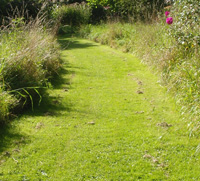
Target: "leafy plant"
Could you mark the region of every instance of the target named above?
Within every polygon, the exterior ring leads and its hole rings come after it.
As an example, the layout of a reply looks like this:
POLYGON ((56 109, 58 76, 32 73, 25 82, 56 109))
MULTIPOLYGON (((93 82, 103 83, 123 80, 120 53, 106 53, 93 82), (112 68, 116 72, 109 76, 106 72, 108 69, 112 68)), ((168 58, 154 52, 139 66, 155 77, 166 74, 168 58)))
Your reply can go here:
POLYGON ((135 21, 142 20, 148 21, 152 19, 152 18, 155 19, 160 11, 162 11, 165 4, 165 1, 163 0, 140 0, 118 0, 120 1, 114 0, 102 0, 104 1, 98 0, 87 0, 90 5, 90 6, 95 7, 97 8, 99 5, 105 7, 109 7, 112 14, 116 16, 117 15, 122 18, 130 18, 135 21))
POLYGON ((13 96, 9 94, 5 91, 4 92, 1 86, 0 89, 0 123, 4 122, 8 119, 10 114, 10 110, 18 104, 16 103, 18 103, 16 98, 13 96))
POLYGON ((71 27, 80 27, 81 25, 89 23, 89 22, 91 15, 91 9, 86 3, 82 2, 81 4, 77 3, 75 3, 68 5, 59 6, 55 6, 52 12, 52 17, 55 21, 60 22, 61 30, 65 32, 66 26, 67 25, 71 27))
POLYGON ((199 15, 200 7, 200 1, 194 0, 176 0, 174 3, 172 10, 172 14, 173 14, 175 20, 173 24, 174 25, 170 27, 170 35, 171 35, 175 38, 177 43, 185 48, 196 49, 200 44, 200 36, 199 32, 200 26, 200 13, 199 15))

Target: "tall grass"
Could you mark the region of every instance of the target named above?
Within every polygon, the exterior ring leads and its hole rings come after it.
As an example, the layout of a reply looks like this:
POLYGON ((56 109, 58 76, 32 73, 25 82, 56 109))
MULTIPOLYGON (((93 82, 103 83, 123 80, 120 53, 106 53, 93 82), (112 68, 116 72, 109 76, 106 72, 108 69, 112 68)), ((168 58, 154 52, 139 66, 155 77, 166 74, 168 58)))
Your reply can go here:
POLYGON ((43 21, 45 21, 44 17, 38 18, 28 23, 24 23, 23 18, 12 19, 8 27, 2 27, 2 30, 0 32, 1 39, 0 40, 0 83, 2 86, 0 87, 1 101, 0 121, 5 120, 6 117, 8 117, 10 110, 17 105, 17 108, 20 109, 26 104, 27 105, 31 104, 33 107, 33 100, 41 100, 41 95, 44 93, 43 88, 48 87, 50 79, 55 75, 58 74, 59 69, 61 66, 59 59, 59 46, 54 35, 48 27, 48 25, 43 21))
POLYGON ((17 99, 13 96, 9 94, 0 87, 0 123, 5 122, 7 120, 8 120, 10 114, 10 110, 11 110, 15 107, 17 103, 17 99))

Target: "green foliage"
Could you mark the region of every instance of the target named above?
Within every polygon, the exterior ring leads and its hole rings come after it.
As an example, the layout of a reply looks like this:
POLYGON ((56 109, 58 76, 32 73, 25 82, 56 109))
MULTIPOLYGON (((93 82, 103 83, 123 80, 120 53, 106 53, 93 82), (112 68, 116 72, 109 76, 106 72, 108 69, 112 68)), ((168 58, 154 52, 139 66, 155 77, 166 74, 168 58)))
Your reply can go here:
POLYGON ((175 17, 174 18, 174 21, 173 26, 170 26, 170 35, 172 35, 176 40, 178 44, 188 48, 195 49, 199 44, 200 46, 200 36, 199 32, 200 26, 200 13, 199 15, 200 9, 200 1, 196 0, 176 0, 173 6, 171 16, 175 17))
POLYGON ((77 3, 81 3, 86 1, 84 0, 69 0, 62 2, 68 4, 77 3))
POLYGON ((200 26, 200 0, 176 0, 172 6, 172 10, 170 15, 174 18, 174 22, 169 28, 168 36, 173 38, 174 41, 173 50, 176 50, 176 59, 170 61, 171 66, 168 67, 168 76, 171 77, 169 82, 171 85, 171 89, 180 92, 177 95, 179 101, 184 103, 182 111, 184 113, 190 112, 191 118, 190 127, 191 131, 195 130, 196 132, 199 122, 200 110, 199 106, 200 98, 199 100, 200 92, 200 85, 199 81, 200 75, 200 63, 199 65, 200 55, 199 51, 200 43, 200 36, 199 32, 200 26))
POLYGON ((60 22, 61 24, 61 28, 65 33, 66 25, 68 25, 72 27, 80 27, 81 25, 89 23, 89 20, 91 16, 91 9, 87 4, 83 2, 84 3, 78 4, 80 3, 74 3, 74 4, 59 6, 55 6, 52 12, 52 16, 54 20, 60 22))
POLYGON ((55 71, 56 73, 58 66, 59 68, 56 40, 40 28, 41 29, 37 28, 32 25, 25 25, 24 27, 9 29, 8 32, 2 32, 1 46, 1 50, 0 55, 3 62, 2 62, 4 66, 1 73, 5 81, 11 89, 16 89, 22 87, 37 86, 41 86, 46 85, 46 81, 55 71), (25 29, 28 28, 28 30, 25 29))
POLYGON ((97 7, 99 5, 104 6, 108 6, 109 5, 113 7, 116 2, 116 0, 87 0, 87 1, 90 6, 97 7))
MULTIPOLYGON (((4 90, 8 92, 4 95, 6 96, 9 93, 15 94, 17 98, 21 101, 19 105, 23 107, 25 103, 29 103, 33 104, 33 100, 37 99, 41 99, 41 89, 37 90, 36 88, 43 88, 49 86, 49 80, 56 74, 58 74, 58 71, 61 66, 59 59, 59 47, 54 36, 45 29, 46 27, 41 24, 40 19, 33 21, 28 24, 24 24, 23 19, 13 19, 11 24, 9 25, 9 29, 5 28, 1 30, 0 49, 0 83, 4 84, 4 90)), ((9 110, 7 105, 5 110, 9 110)))
POLYGON ((0 125, 3 121, 4 122, 8 119, 10 114, 10 110, 16 106, 18 102, 16 98, 12 95, 11 96, 8 92, 4 91, 2 86, 0 86, 0 125))
POLYGON ((45 0, 25 0, 27 1, 21 0, 1 0, 0 5, 1 9, 0 14, 0 23, 9 24, 9 20, 12 18, 15 18, 21 16, 27 19, 35 18, 42 7, 44 2, 46 5, 46 9, 47 11, 51 3, 47 3, 49 2, 45 0))
POLYGON ((88 0, 88 2, 92 7, 105 6, 109 7, 113 15, 117 15, 121 17, 122 18, 126 18, 130 17, 133 20, 150 20, 157 17, 158 12, 162 11, 165 4, 165 0, 117 0, 102 0, 104 1, 98 0, 88 0))

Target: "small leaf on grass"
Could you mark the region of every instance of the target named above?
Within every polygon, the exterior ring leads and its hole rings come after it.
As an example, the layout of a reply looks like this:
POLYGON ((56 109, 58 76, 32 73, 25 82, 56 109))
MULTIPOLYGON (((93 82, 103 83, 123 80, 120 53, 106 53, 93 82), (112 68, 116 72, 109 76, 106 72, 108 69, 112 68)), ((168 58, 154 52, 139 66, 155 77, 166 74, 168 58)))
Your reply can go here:
POLYGON ((153 156, 152 161, 154 163, 159 163, 159 161, 155 158, 153 156))
POLYGON ((165 122, 161 122, 163 123, 158 123, 155 125, 162 127, 172 127, 172 125, 165 122))
POLYGON ((95 122, 89 122, 86 124, 91 125, 95 125, 95 122))
POLYGON ((43 171, 41 171, 41 173, 42 175, 47 176, 47 175, 48 174, 43 171))
POLYGON ((40 129, 43 125, 44 127, 44 124, 40 122, 38 123, 37 124, 35 128, 38 129, 40 129))
POLYGON ((140 90, 139 91, 138 89, 137 94, 144 94, 144 92, 140 90))
POLYGON ((152 156, 148 154, 145 154, 144 156, 143 154, 143 158, 152 158, 152 156))
POLYGON ((133 76, 133 74, 129 73, 130 74, 126 74, 129 76, 133 76))
POLYGON ((14 157, 12 157, 15 162, 18 163, 18 159, 17 161, 14 157))
POLYGON ((15 149, 11 151, 15 152, 20 152, 20 150, 18 149, 15 149))
POLYGON ((145 112, 143 111, 136 111, 135 114, 143 114, 145 112))
POLYGON ((161 163, 157 165, 159 166, 157 167, 162 167, 162 168, 167 166, 163 163, 161 163))

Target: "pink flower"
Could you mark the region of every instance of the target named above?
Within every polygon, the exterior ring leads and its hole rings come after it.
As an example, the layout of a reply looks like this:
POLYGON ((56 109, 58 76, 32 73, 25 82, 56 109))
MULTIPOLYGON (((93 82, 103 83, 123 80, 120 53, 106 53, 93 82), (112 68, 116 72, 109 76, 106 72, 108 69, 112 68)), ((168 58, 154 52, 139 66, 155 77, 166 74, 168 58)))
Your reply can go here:
POLYGON ((168 24, 172 24, 173 22, 173 18, 172 17, 168 17, 166 20, 167 25, 168 24))
POLYGON ((170 13, 169 11, 166 11, 165 14, 166 18, 170 13))

